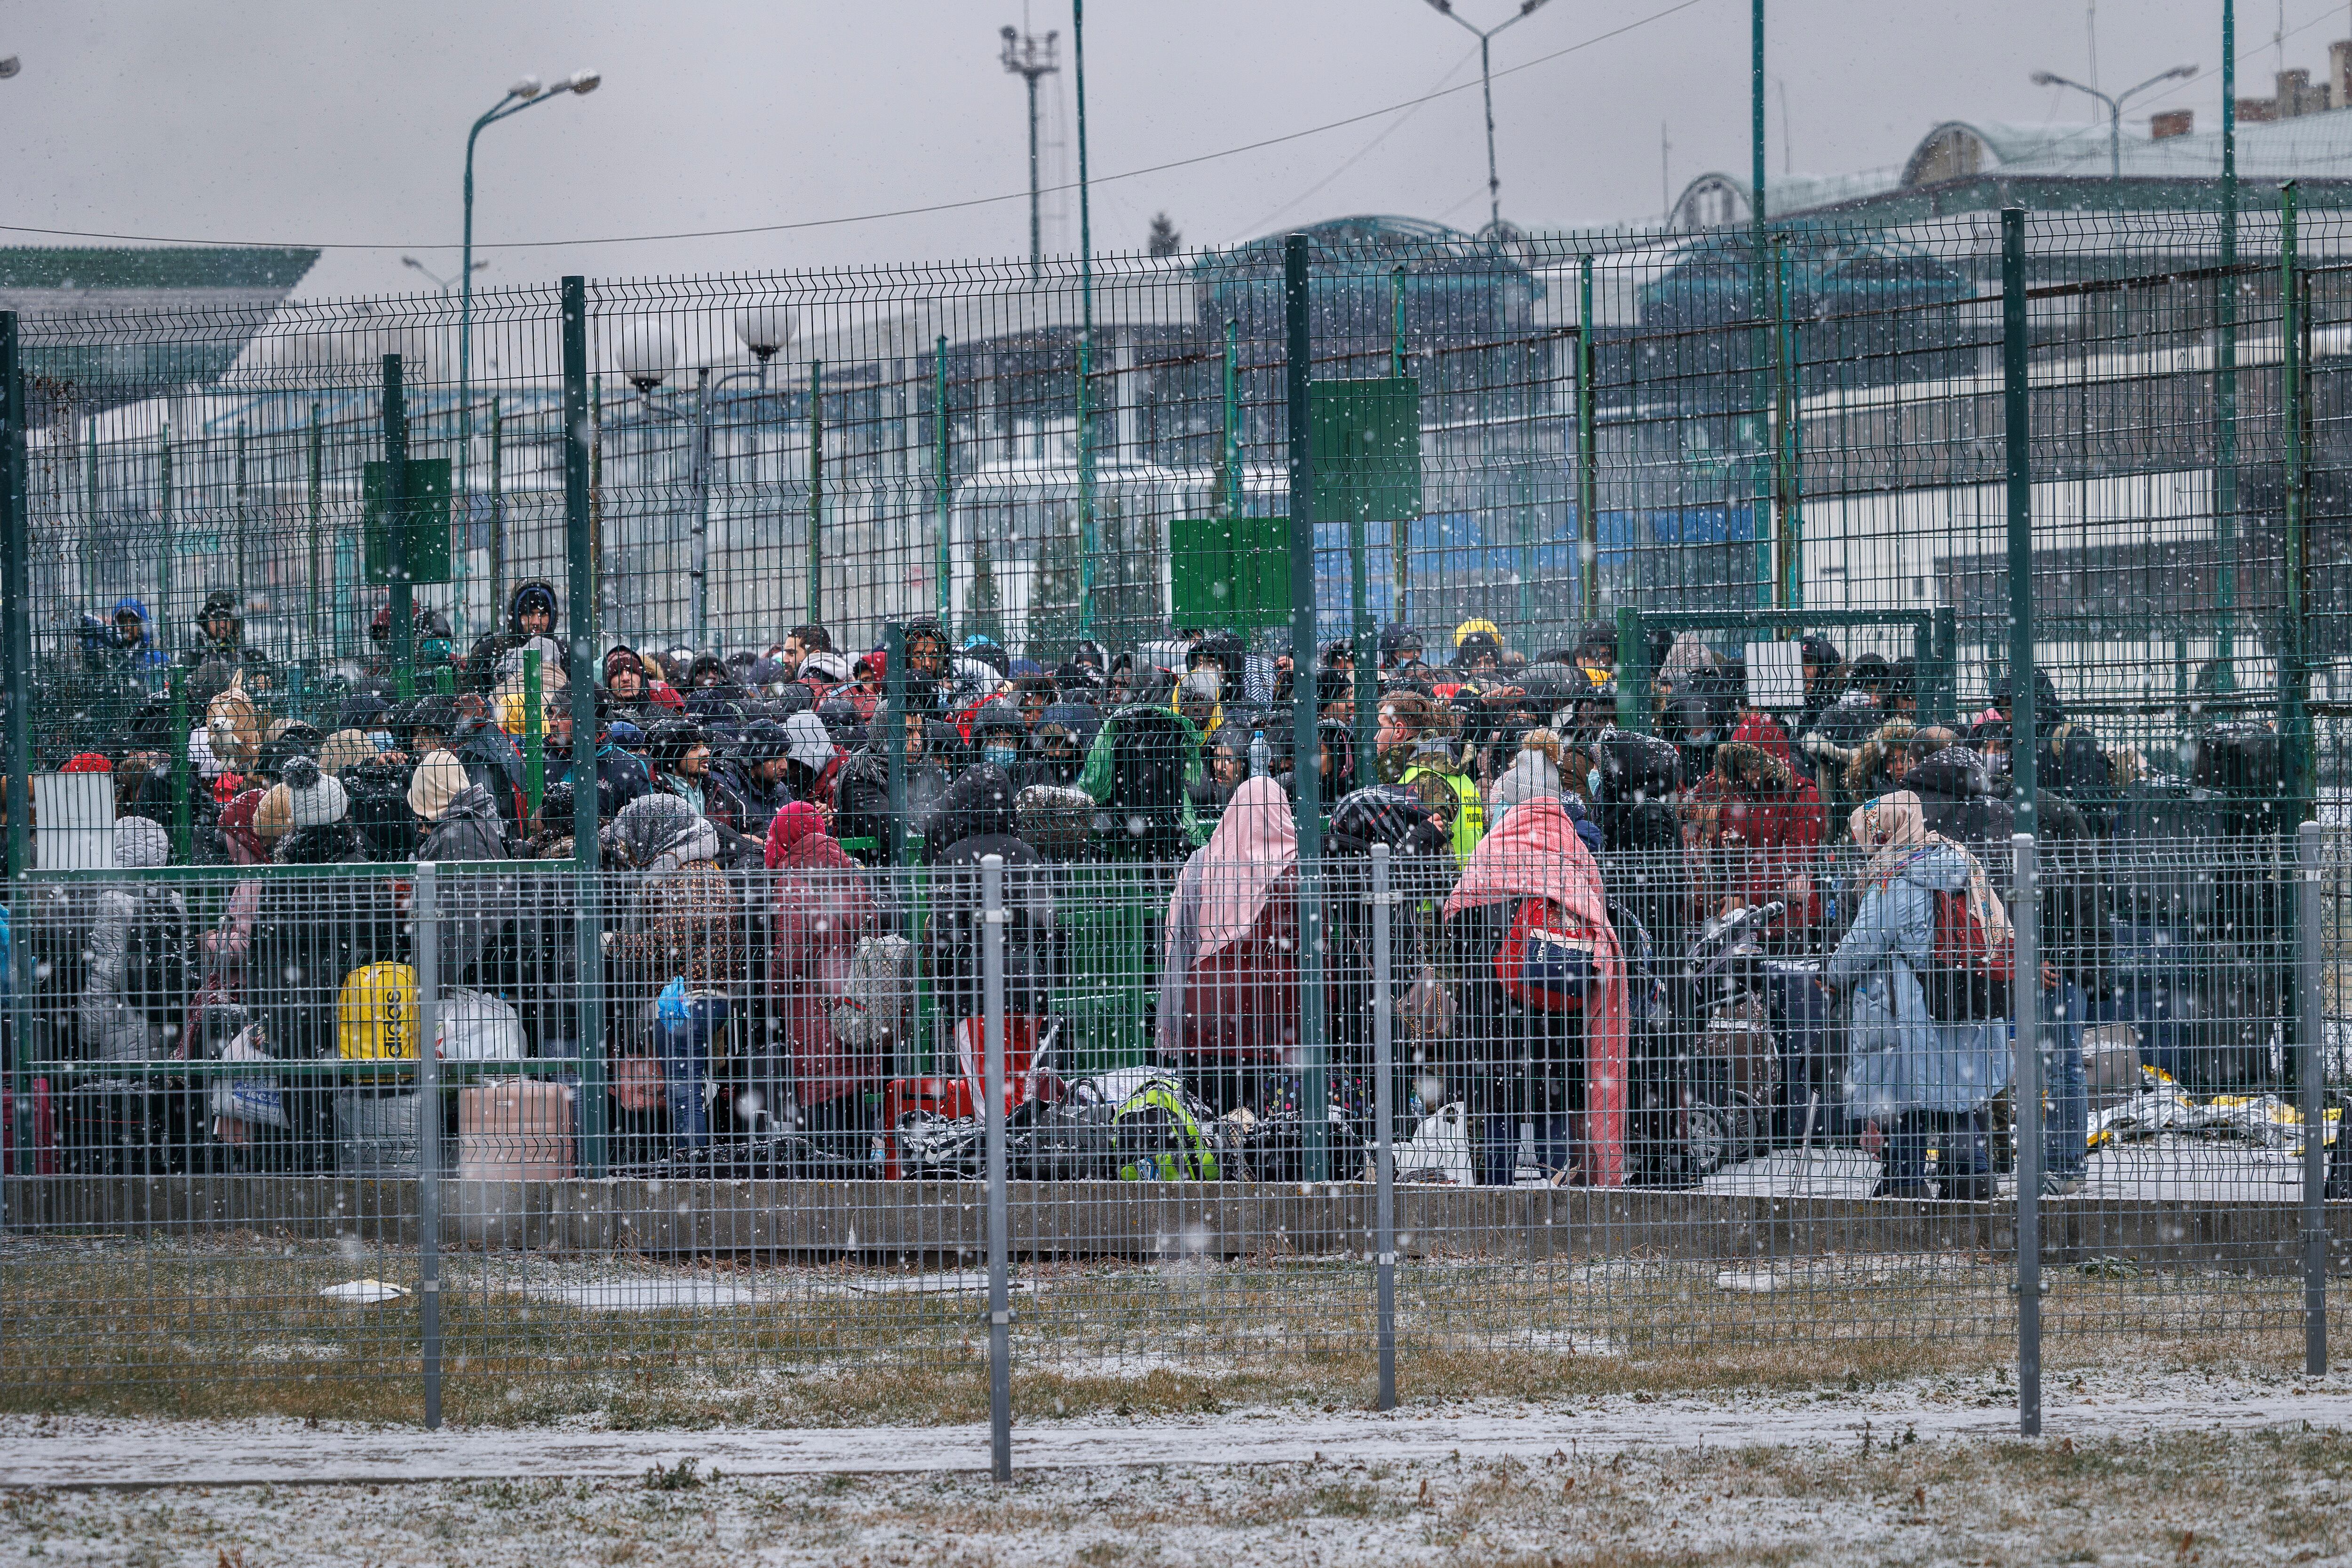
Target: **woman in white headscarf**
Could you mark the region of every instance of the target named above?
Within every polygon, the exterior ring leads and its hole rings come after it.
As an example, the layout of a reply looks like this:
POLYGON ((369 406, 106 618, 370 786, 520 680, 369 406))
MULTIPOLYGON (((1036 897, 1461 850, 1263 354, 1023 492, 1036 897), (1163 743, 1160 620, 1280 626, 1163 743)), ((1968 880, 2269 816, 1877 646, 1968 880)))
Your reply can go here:
POLYGON ((1855 844, 1870 854, 1855 920, 1827 964, 1826 982, 1853 998, 1847 1090, 1853 1114, 1887 1131, 1882 1179, 1874 1196, 1927 1197, 1925 1158, 1931 1138, 1939 1142, 1941 1196, 1987 1199, 1993 1194, 1981 1112, 2010 1080, 2011 1060, 2006 1018, 1998 1016, 1940 1022, 1929 1010, 1925 984, 1940 980, 1935 952, 1937 894, 1961 894, 1992 952, 2009 951, 2011 922, 1981 865, 1966 848, 1927 831, 1919 796, 1901 790, 1869 802, 1851 814, 1850 830, 1855 844))

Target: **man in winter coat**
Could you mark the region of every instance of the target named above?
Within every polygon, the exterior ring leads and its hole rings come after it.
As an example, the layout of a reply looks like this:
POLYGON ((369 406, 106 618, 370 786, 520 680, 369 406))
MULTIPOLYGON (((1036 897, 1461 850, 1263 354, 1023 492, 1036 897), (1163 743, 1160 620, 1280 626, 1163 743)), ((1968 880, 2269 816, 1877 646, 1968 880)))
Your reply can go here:
POLYGON ((771 720, 760 719, 746 726, 727 767, 727 782, 742 802, 743 822, 739 831, 749 837, 763 839, 774 813, 793 797, 786 776, 791 742, 782 726, 771 720))
POLYGON ((501 656, 538 637, 551 639, 557 648, 560 664, 568 680, 571 674, 569 646, 558 633, 559 603, 553 584, 543 579, 530 579, 517 585, 510 596, 505 629, 483 635, 477 642, 467 657, 465 677, 470 686, 486 692, 497 684, 501 656))
POLYGON ((1750 712, 1717 751, 1715 771, 1690 793, 1689 808, 1703 852, 1702 890, 1710 910, 1723 913, 1740 906, 1780 900, 1789 905, 1782 931, 1808 930, 1819 920, 1819 897, 1813 875, 1824 839, 1823 812, 1817 788, 1795 772, 1787 734, 1776 721, 1761 712, 1750 712))
MULTIPOLYGON (((878 718, 871 728, 866 746, 847 759, 836 778, 834 834, 837 840, 871 840, 875 847, 868 853, 877 861, 887 856, 889 834, 888 761, 885 729, 878 718)), ((924 720, 911 710, 904 716, 902 772, 907 825, 910 833, 946 794, 950 784, 947 770, 931 756, 924 720)))
POLYGON ((195 670, 216 659, 226 668, 244 672, 243 688, 249 692, 264 691, 274 686, 274 667, 265 653, 242 644, 243 623, 238 593, 223 588, 209 594, 194 622, 199 640, 181 655, 180 664, 195 670))

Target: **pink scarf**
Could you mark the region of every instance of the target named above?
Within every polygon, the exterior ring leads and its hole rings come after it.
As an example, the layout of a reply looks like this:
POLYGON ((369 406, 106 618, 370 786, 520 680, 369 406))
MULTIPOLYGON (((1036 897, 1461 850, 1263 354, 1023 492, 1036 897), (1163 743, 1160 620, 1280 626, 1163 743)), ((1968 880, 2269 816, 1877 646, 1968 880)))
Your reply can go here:
POLYGON ((1248 935, 1257 921, 1277 880, 1297 865, 1297 837, 1291 805, 1274 779, 1257 776, 1243 783, 1234 795, 1202 855, 1198 929, 1200 960, 1248 935))
POLYGON ((1609 919, 1598 868, 1558 800, 1538 795, 1518 803, 1479 843, 1443 911, 1448 919, 1469 908, 1538 896, 1559 906, 1594 935, 1603 980, 1601 1005, 1589 1016, 1585 1136, 1590 1156, 1587 1182, 1595 1186, 1620 1186, 1624 1183, 1624 1125, 1627 1034, 1623 961, 1609 919))

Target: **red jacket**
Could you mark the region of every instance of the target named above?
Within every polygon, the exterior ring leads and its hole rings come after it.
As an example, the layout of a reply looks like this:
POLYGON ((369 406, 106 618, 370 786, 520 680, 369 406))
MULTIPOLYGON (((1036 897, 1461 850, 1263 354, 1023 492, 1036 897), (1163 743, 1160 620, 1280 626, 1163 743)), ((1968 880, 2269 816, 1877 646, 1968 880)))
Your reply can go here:
POLYGON ((1789 901, 1790 921, 1809 925, 1818 921, 1826 817, 1817 788, 1793 769, 1790 742, 1779 723, 1762 713, 1749 713, 1717 751, 1715 770, 1692 792, 1691 805, 1702 826, 1699 886, 1708 914, 1731 897, 1751 904, 1778 900, 1789 901), (1813 889, 1801 900, 1785 891, 1788 882, 1800 875, 1811 879, 1813 889))

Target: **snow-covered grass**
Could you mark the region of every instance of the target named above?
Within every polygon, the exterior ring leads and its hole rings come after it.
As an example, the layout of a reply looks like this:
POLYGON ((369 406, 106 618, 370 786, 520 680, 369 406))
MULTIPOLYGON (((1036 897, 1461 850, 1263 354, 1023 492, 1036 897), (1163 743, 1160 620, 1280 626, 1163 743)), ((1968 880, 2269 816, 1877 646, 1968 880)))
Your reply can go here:
MULTIPOLYGON (((978 1419, 985 1411, 985 1334, 971 1272, 765 1261, 467 1253, 445 1263, 446 1397, 452 1420, 471 1424, 625 1426, 943 1424, 978 1419)), ((1908 1375, 2005 1359, 2014 1326, 2008 1260, 1990 1253, 1853 1253, 1715 1261, 1628 1258, 1413 1262, 1400 1271, 1400 1387, 1407 1400, 1796 1386, 1827 1379, 1908 1375)), ((0 1259, 0 1410, 216 1417, 260 1415, 409 1423, 418 1416, 421 1350, 415 1296, 345 1303, 320 1291, 359 1278, 415 1288, 414 1259, 324 1246, 263 1248, 247 1240, 9 1246, 0 1259)), ((1214 1412, 1253 1403, 1370 1404, 1373 1388, 1371 1273, 1361 1263, 1303 1260, 1024 1266, 1013 1337, 1017 1399, 1025 1414, 1214 1412)), ((2299 1361, 2301 1290, 2293 1278, 2147 1268, 2121 1258, 2053 1272, 2045 1310, 2052 1364, 2150 1342, 2279 1368, 2299 1361)))
POLYGON ((1232 1563, 1591 1565, 1987 1563, 2213 1563, 2339 1561, 2352 1550, 2352 1446, 2333 1431, 2185 1432, 2023 1442, 1916 1437, 1891 1426, 1862 1440, 1757 1441, 1732 1447, 1632 1447, 1571 1439, 1516 1453, 1386 1458, 1351 1455, 1246 1463, 1220 1460, 1215 1431, 1201 1432, 1196 1454, 1162 1466, 1022 1470, 1008 1488, 968 1473, 835 1473, 738 1479, 685 1461, 600 1479, 490 1479, 424 1484, 10 1491, 0 1500, 0 1552, 13 1561, 254 1568, 278 1563, 410 1564, 912 1563, 965 1565, 1232 1563))

